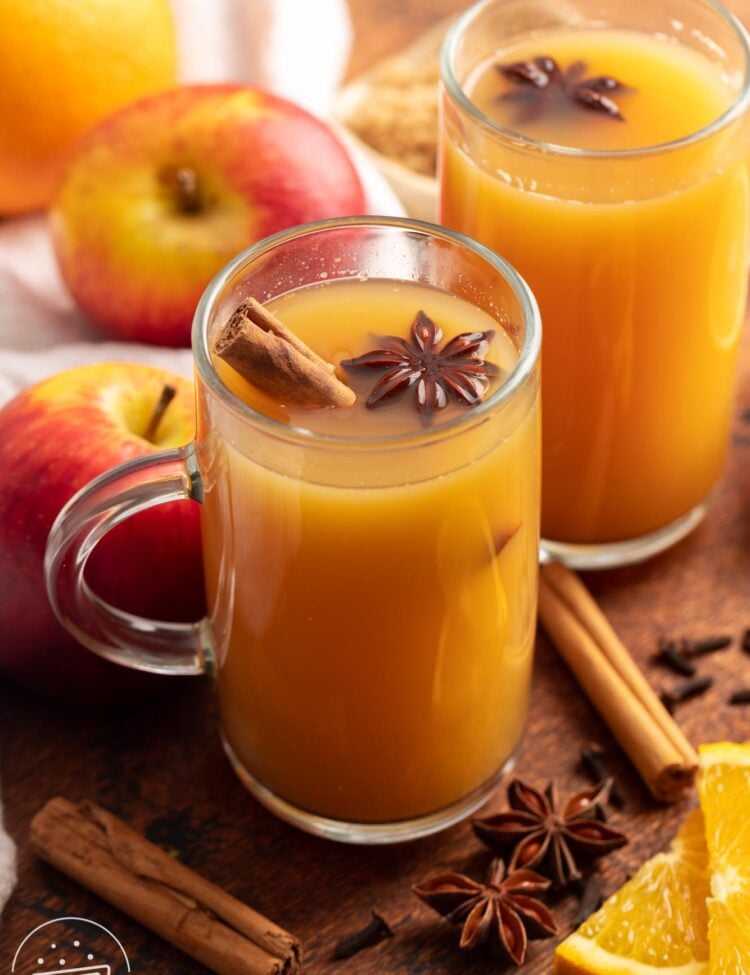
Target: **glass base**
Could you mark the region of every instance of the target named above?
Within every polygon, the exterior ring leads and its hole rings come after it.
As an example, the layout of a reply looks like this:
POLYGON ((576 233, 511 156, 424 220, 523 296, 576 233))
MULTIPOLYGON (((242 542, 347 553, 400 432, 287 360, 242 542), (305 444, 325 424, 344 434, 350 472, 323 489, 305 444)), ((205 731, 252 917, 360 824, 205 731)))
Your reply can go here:
POLYGON ((556 560, 575 570, 605 570, 640 563, 672 547, 694 530, 704 517, 707 509, 707 502, 701 502, 685 515, 661 529, 635 539, 619 542, 580 545, 576 544, 541 540, 541 562, 556 560))
POLYGON ((221 738, 225 751, 234 770, 247 790, 264 806, 281 819, 306 832, 332 840, 353 844, 376 845, 392 844, 425 837, 445 829, 461 821, 477 810, 487 801, 502 779, 515 766, 516 752, 511 756, 496 774, 471 793, 455 803, 428 815, 408 820, 385 823, 346 822, 321 816, 297 807, 277 796, 254 777, 241 763, 223 734, 221 738))

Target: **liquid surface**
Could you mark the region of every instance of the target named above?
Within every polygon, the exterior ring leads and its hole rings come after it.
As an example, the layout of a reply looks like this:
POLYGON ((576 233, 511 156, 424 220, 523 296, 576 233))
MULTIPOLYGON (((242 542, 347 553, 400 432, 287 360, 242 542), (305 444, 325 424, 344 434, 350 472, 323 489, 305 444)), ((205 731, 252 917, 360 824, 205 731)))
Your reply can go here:
MULTIPOLYGON (((365 405, 370 391, 385 370, 357 369, 343 370, 340 363, 382 346, 383 337, 392 335, 411 340, 411 325, 419 310, 428 315, 443 332, 442 347, 455 336, 464 332, 495 331, 485 358, 500 368, 500 375, 491 385, 488 395, 511 373, 519 355, 509 336, 493 317, 461 298, 443 291, 419 284, 388 281, 343 280, 330 282, 297 290, 268 303, 267 307, 320 356, 337 366, 338 375, 357 392, 358 400, 351 408, 317 409, 301 408, 275 402, 259 391, 221 360, 215 359, 215 366, 224 383, 241 399, 257 410, 284 422, 320 433, 342 436, 379 436, 423 429, 424 424, 416 407, 414 388, 371 409, 365 405)), ((445 409, 434 416, 434 425, 450 420, 468 409, 451 398, 445 409)))
POLYGON ((730 106, 735 96, 732 87, 723 81, 716 66, 699 53, 674 42, 634 31, 609 29, 583 30, 548 30, 499 52, 497 56, 475 69, 465 87, 470 98, 489 118, 536 140, 568 147, 604 150, 630 149, 669 142, 701 130, 723 114, 730 106), (563 73, 579 62, 586 66, 577 79, 578 83, 604 76, 615 78, 625 88, 602 92, 616 104, 625 121, 585 107, 564 92, 562 85, 551 83, 544 92, 528 83, 514 83, 502 75, 497 66, 528 61, 540 56, 553 57, 563 73), (544 99, 534 106, 531 97, 542 93, 544 99))

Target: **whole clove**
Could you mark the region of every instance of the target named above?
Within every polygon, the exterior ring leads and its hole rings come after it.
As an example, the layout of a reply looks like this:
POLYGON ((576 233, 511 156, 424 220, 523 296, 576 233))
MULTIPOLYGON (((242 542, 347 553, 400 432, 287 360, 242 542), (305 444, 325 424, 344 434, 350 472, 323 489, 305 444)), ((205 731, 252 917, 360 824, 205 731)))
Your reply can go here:
POLYGON ((343 960, 351 957, 364 949, 374 946, 388 938, 393 937, 393 933, 389 925, 382 916, 373 910, 371 914, 371 920, 364 927, 341 938, 334 947, 333 956, 334 960, 343 960))
POLYGON ((623 809, 626 805, 625 797, 606 761, 604 748, 597 743, 591 743, 588 747, 582 750, 580 758, 581 767, 594 784, 610 779, 611 785, 609 795, 609 801, 612 806, 618 809, 623 809))
POLYGON ((745 630, 742 637, 741 646, 742 650, 746 653, 750 654, 750 628, 745 630))
POLYGON ((579 905, 572 923, 576 929, 581 925, 602 906, 604 899, 600 878, 593 874, 584 881, 580 883, 578 888, 579 898, 579 905))
POLYGON ((679 650, 675 641, 667 640, 660 640, 659 645, 659 650, 654 659, 658 662, 668 667, 676 673, 685 677, 693 677, 696 672, 696 665, 684 653, 679 650))
POLYGON ((741 689, 734 692, 730 697, 728 703, 733 706, 740 706, 750 704, 750 689, 741 689))
POLYGON ((674 711, 675 706, 697 696, 701 695, 714 685, 714 679, 711 675, 686 681, 671 688, 663 692, 660 696, 661 701, 670 713, 674 711))
POLYGON ((726 649, 732 644, 732 637, 728 635, 718 635, 698 640, 684 639, 679 642, 678 649, 688 656, 693 657, 709 654, 726 649))

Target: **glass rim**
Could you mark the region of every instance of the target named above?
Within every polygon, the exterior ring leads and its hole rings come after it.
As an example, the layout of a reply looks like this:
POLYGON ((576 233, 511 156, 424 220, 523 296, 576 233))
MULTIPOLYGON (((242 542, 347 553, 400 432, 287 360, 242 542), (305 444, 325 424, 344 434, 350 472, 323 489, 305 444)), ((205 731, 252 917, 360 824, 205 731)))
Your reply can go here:
POLYGON ((282 439, 309 445, 323 445, 332 447, 393 446, 436 441, 473 427, 515 395, 524 385, 538 362, 541 346, 541 318, 537 302, 527 283, 510 263, 490 249, 461 233, 427 222, 406 217, 368 216, 350 216, 300 224, 269 236, 242 251, 216 274, 204 291, 195 311, 192 328, 192 348, 194 361, 200 375, 213 395, 236 416, 282 439), (211 315, 227 284, 244 268, 260 257, 287 242, 329 231, 346 229, 389 228, 446 240, 478 255, 506 280, 520 305, 524 328, 524 339, 518 351, 518 358, 506 380, 486 399, 449 420, 427 428, 398 433, 363 436, 320 433, 301 426, 282 422, 254 409, 233 393, 223 382, 214 368, 208 343, 208 329, 211 315))
POLYGON ((744 60, 744 73, 742 85, 732 103, 723 113, 701 128, 673 140, 625 149, 590 149, 563 145, 536 139, 495 121, 483 112, 466 93, 453 68, 457 45, 464 32, 485 9, 504 0, 478 0, 458 17, 448 30, 441 48, 440 63, 441 81, 450 98, 480 125, 494 134, 514 143, 518 147, 575 159, 608 160, 628 159, 674 151, 690 146, 719 132, 744 114, 750 104, 750 35, 737 16, 717 0, 697 0, 700 4, 714 11, 732 30, 742 49, 744 60))

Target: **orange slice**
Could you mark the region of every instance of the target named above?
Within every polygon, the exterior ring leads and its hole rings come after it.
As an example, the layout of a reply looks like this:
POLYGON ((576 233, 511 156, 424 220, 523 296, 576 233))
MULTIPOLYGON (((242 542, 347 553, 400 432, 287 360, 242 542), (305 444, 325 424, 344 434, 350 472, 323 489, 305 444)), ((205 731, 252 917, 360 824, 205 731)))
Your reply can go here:
POLYGON ((709 855, 711 895, 708 902, 710 955, 710 975, 748 975, 750 971, 750 742, 742 745, 723 743, 702 746, 700 750, 701 770, 700 791, 709 855))
POLYGON ((573 934, 557 947, 553 971, 558 975, 709 975, 708 919, 706 900, 709 894, 707 852, 701 811, 695 811, 687 817, 668 852, 659 854, 646 862, 634 876, 573 934))

